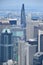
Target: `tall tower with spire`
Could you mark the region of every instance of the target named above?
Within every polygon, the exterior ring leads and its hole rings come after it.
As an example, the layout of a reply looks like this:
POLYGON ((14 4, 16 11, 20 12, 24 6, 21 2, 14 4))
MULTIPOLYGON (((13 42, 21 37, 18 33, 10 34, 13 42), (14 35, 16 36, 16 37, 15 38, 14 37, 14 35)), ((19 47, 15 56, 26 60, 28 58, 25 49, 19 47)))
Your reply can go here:
POLYGON ((21 15, 21 23, 22 27, 26 27, 26 21, 25 10, 24 4, 22 4, 21 15))
POLYGON ((25 38, 24 38, 26 42, 26 20, 25 11, 24 3, 23 5, 22 3, 21 15, 21 27, 25 30, 23 30, 24 32, 24 36, 25 38))

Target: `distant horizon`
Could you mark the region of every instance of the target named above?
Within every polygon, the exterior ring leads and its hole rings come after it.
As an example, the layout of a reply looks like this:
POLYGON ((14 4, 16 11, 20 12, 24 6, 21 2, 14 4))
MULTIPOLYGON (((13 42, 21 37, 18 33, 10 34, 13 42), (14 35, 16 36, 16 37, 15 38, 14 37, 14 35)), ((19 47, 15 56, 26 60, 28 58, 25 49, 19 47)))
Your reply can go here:
POLYGON ((0 0, 0 10, 21 10, 22 5, 24 2, 25 8, 25 9, 29 11, 30 12, 43 12, 43 0, 21 0, 23 1, 19 0, 0 0))
MULTIPOLYGON (((9 11, 16 12, 21 12, 21 9, 0 9, 0 13, 2 10, 2 12, 6 11, 5 12, 9 11)), ((35 13, 40 12, 38 13, 43 13, 43 11, 38 11, 35 9, 26 9, 25 7, 25 12, 31 13, 29 12, 33 13, 32 12, 34 13, 35 11, 35 13)))

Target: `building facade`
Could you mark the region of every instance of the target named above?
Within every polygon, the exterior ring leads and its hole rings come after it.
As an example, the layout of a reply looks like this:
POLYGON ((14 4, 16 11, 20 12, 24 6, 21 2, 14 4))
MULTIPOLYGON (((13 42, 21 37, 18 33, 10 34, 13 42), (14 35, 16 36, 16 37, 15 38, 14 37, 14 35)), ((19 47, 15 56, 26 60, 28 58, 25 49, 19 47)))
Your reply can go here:
POLYGON ((12 34, 10 30, 11 29, 4 29, 1 34, 1 42, 0 46, 1 50, 0 48, 0 53, 1 57, 0 55, 1 59, 0 57, 0 62, 3 62, 1 63, 5 62, 10 59, 13 59, 13 45, 12 38, 12 34))
POLYGON ((43 52, 38 52, 36 53, 35 54, 33 60, 33 65, 42 65, 43 56, 43 52))

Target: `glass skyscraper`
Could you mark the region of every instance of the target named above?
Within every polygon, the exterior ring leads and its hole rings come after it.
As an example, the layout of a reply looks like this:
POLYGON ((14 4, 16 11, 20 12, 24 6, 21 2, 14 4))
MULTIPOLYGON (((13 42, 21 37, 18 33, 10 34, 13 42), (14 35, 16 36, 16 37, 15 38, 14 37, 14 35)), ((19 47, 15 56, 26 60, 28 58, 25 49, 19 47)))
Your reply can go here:
POLYGON ((40 51, 43 52, 43 34, 41 34, 40 37, 40 51))
POLYGON ((2 63, 7 61, 11 59, 13 59, 13 45, 12 38, 12 34, 9 29, 4 29, 1 34, 1 38, 0 49, 0 62, 2 63))
POLYGON ((21 23, 22 27, 26 27, 26 20, 25 11, 24 4, 22 4, 21 15, 21 23))
POLYGON ((26 21, 25 10, 24 4, 22 4, 21 15, 21 27, 24 28, 24 33, 25 39, 26 41, 26 21))

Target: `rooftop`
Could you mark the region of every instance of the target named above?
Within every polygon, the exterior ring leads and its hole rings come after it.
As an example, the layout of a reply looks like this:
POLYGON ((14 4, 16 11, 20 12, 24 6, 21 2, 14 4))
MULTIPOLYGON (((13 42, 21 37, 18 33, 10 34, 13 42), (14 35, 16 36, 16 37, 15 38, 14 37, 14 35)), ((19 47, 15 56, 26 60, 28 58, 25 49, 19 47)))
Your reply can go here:
POLYGON ((3 28, 2 33, 7 33, 5 32, 10 33, 11 33, 10 29, 4 29, 3 28))

